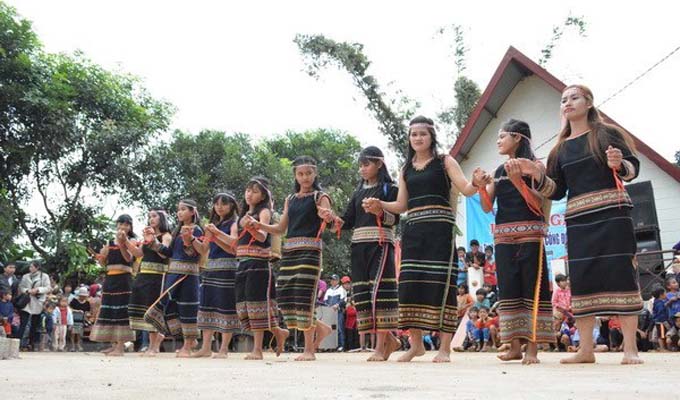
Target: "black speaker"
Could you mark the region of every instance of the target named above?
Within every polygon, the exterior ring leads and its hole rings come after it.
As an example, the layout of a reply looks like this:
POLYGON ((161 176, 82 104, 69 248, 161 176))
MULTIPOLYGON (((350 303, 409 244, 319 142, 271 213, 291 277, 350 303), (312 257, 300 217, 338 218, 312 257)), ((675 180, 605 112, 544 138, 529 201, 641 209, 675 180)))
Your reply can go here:
POLYGON ((632 212, 633 224, 636 229, 651 226, 658 226, 658 221, 654 198, 654 194, 651 181, 646 181, 627 185, 625 187, 631 199, 634 206, 632 212))
POLYGON ((655 226, 646 226, 646 227, 635 228, 635 234, 637 246, 637 255, 638 267, 641 273, 660 274, 665 270, 664 265, 663 254, 660 253, 651 255, 645 255, 646 252, 654 251, 654 252, 662 250, 659 229, 655 226))

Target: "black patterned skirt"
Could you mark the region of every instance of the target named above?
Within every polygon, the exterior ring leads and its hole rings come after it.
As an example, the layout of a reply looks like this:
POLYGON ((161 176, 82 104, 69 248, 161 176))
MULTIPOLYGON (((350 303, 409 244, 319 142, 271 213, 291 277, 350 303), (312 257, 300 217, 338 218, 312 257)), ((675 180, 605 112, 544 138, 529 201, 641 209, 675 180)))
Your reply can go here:
POLYGON ((114 274, 106 276, 103 284, 101 306, 99 314, 90 334, 89 339, 96 342, 121 342, 132 341, 136 338, 130 327, 128 311, 128 306, 130 299, 132 280, 131 273, 125 273, 121 274, 114 274))
POLYGON ((206 267, 202 272, 199 293, 200 302, 197 319, 198 323, 198 329, 212 330, 223 333, 240 331, 240 325, 236 310, 235 279, 236 272, 239 264, 236 258, 208 259, 206 267))
POLYGON ((244 258, 240 260, 236 278, 236 307, 241 326, 245 331, 263 331, 278 327, 278 314, 274 274, 268 259, 256 258, 244 258))
POLYGON ((321 271, 321 254, 322 244, 314 238, 288 238, 283 245, 280 271, 277 280, 277 301, 287 327, 292 329, 305 330, 313 328, 315 324, 315 306, 317 289, 321 271))
POLYGON ((156 328, 144 320, 144 316, 149 307, 156 301, 162 292, 164 276, 164 272, 167 268, 167 264, 143 262, 140 267, 140 271, 135 278, 132 285, 132 291, 128 308, 131 329, 140 331, 157 332, 156 328))
POLYGON ((454 333, 457 327, 457 299, 456 295, 457 261, 453 232, 455 226, 452 211, 441 216, 442 212, 424 207, 417 212, 410 212, 402 237, 402 256, 399 280, 399 329, 420 329, 454 333))
POLYGON ((567 219, 568 263, 572 297, 572 312, 577 317, 600 315, 637 315, 643 308, 636 271, 637 265, 634 258, 637 249, 630 209, 624 207, 608 209, 567 219))
POLYGON ((394 259, 394 245, 390 242, 384 242, 382 246, 375 242, 364 242, 362 243, 352 243, 351 252, 352 263, 351 267, 353 300, 357 311, 357 327, 360 332, 389 331, 397 330, 399 314, 398 292, 394 259))
POLYGON ((499 319, 501 341, 506 343, 516 339, 523 339, 539 343, 551 343, 556 340, 552 327, 552 311, 547 264, 543 242, 546 227, 542 221, 521 221, 497 225, 494 232, 499 297, 497 308, 499 319))

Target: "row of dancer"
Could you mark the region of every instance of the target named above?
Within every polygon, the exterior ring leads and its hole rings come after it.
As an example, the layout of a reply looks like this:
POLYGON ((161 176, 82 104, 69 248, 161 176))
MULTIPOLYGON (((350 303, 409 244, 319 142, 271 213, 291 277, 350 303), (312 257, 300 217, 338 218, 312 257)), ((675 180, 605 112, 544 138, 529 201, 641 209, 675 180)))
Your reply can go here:
MULTIPOLYGON (((457 328, 455 226, 455 192, 469 197, 479 192, 487 213, 497 204, 495 231, 501 339, 512 347, 498 358, 505 361, 520 359, 527 364, 538 363, 537 343, 553 341, 547 268, 543 244, 546 204, 568 194, 567 228, 574 311, 580 331, 588 332, 595 315, 621 314, 624 334, 624 363, 639 363, 635 341, 635 315, 643 308, 633 262, 635 247, 630 216, 631 202, 620 182, 633 180, 640 170, 634 146, 628 134, 603 122, 593 103, 592 92, 583 85, 566 87, 561 100, 562 129, 545 167, 535 159, 528 123, 512 119, 498 133, 498 150, 509 158, 491 174, 477 168, 469 181, 453 157, 439 154, 436 130, 431 119, 417 116, 409 124, 407 161, 401 170, 398 187, 389 176, 382 151, 372 146, 363 150, 359 158, 361 182, 343 215, 334 213, 330 198, 319 186, 316 161, 306 156, 294 160, 295 192, 286 198, 279 222, 272 222, 272 196, 267 179, 257 176, 248 182, 241 207, 229 193, 216 195, 209 224, 201 229, 196 203, 185 199, 178 204, 178 226, 172 234, 162 228, 165 212, 150 211, 150 226, 144 229, 144 242, 133 242, 131 218, 119 220, 119 233, 99 257, 108 261, 102 312, 93 331, 93 340, 117 342, 110 354, 122 354, 122 343, 130 338, 126 297, 130 299, 129 320, 135 329, 156 330, 150 352, 157 352, 162 335, 182 335, 185 340, 178 356, 209 356, 212 332, 223 333, 221 355, 225 354, 231 332, 244 328, 254 333, 255 347, 248 359, 261 359, 263 332, 272 331, 278 355, 289 332, 278 325, 279 309, 287 327, 304 331, 304 352, 295 360, 314 360, 317 347, 331 328, 315 318, 314 301, 322 267, 320 234, 328 224, 334 228, 352 230, 352 278, 360 331, 377 333, 376 350, 369 361, 385 361, 400 346, 392 332, 408 328, 412 340, 410 349, 398 359, 406 362, 423 355, 422 330, 441 332, 441 346, 433 361, 449 362, 452 336, 457 328), (403 226, 400 272, 397 278, 394 253, 394 226, 405 211, 408 217, 403 226), (275 280, 271 265, 271 236, 285 234, 280 269, 275 280), (133 284, 129 273, 132 257, 143 254, 141 270, 133 284), (192 354, 200 328, 204 332, 203 348, 192 354), (208 261, 199 285, 200 257, 207 253, 208 261)), ((562 362, 573 363, 594 362, 592 347, 586 335, 578 353, 562 362)))

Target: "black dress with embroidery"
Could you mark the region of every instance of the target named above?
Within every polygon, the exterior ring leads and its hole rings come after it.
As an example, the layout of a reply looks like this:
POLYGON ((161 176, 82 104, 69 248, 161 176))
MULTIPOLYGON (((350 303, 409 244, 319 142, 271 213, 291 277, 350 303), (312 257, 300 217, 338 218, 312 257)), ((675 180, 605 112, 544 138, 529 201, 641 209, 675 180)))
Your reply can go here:
MULTIPOLYGON (((572 310, 575 316, 624 314, 637 315, 643 306, 638 283, 634 258, 636 251, 636 243, 631 215, 632 203, 626 191, 618 189, 615 174, 625 181, 629 181, 638 176, 640 162, 627 146, 618 132, 608 129, 601 133, 613 147, 620 149, 625 157, 622 167, 617 173, 597 160, 589 151, 588 137, 592 132, 564 142, 558 154, 557 165, 548 165, 548 175, 539 184, 538 190, 544 195, 554 200, 562 199, 568 191, 568 200, 566 214, 568 249, 568 264, 572 296, 572 310)), ((604 153, 608 145, 599 150, 604 153)))
POLYGON ((315 327, 315 307, 318 283, 321 271, 322 240, 316 238, 321 226, 321 220, 318 216, 317 204, 321 197, 328 196, 320 191, 307 194, 292 195, 288 197, 288 224, 287 235, 282 247, 281 267, 277 279, 277 301, 287 327, 292 329, 307 330, 315 327))
POLYGON ((394 184, 382 183, 369 186, 363 186, 355 191, 342 218, 344 222, 343 229, 353 230, 351 253, 352 296, 357 312, 357 327, 360 332, 371 331, 392 331, 397 329, 398 317, 398 295, 396 275, 394 245, 394 227, 398 222, 398 216, 385 211, 381 217, 365 212, 362 205, 363 199, 372 197, 389 202, 397 201, 398 188, 394 184), (379 227, 377 218, 380 218, 381 226, 379 227))
POLYGON ((410 161, 406 166, 403 173, 408 192, 408 215, 404 228, 402 239, 402 258, 399 279, 399 329, 422 329, 453 333, 457 326, 457 302, 456 291, 457 269, 457 257, 454 240, 455 216, 450 200, 450 182, 444 166, 444 158, 435 158, 421 170, 416 170, 410 161))
POLYGON ((494 180, 497 209, 494 229, 495 255, 496 259, 499 297, 497 308, 499 316, 501 342, 507 343, 515 339, 524 339, 540 343, 553 343, 555 338, 552 328, 552 315, 551 298, 543 240, 547 228, 543 216, 537 215, 530 209, 520 192, 509 179, 502 164, 494 173, 494 180))

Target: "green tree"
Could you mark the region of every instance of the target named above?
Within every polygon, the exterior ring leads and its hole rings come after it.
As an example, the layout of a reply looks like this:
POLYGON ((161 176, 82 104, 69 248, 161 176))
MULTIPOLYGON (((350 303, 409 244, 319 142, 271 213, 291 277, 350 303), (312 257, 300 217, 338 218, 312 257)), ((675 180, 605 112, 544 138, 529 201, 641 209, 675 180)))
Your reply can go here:
POLYGON ((95 199, 118 193, 135 173, 136 166, 150 140, 158 133, 167 128, 173 109, 167 103, 154 99, 135 77, 108 71, 92 62, 80 53, 71 55, 45 53, 27 21, 16 14, 14 9, 0 3, 0 88, 0 185, 6 192, 13 219, 36 251, 47 263, 48 268, 64 271, 70 268, 75 243, 79 243, 81 255, 85 245, 92 237, 92 230, 100 228, 96 219, 100 209, 86 205, 86 198, 95 199), (36 196, 42 205, 42 210, 28 210, 30 200, 36 196))
MULTIPOLYGON (((359 180, 357 172, 357 158, 361 148, 360 143, 353 137, 335 130, 318 129, 299 133, 289 132, 281 136, 267 140, 263 143, 275 156, 292 161, 296 156, 307 155, 317 159, 318 166, 319 182, 324 190, 330 195, 333 201, 333 207, 338 214, 342 215, 356 187, 359 180)), ((351 235, 344 232, 338 241, 331 232, 327 231, 323 236, 324 244, 323 256, 325 273, 334 273, 345 275, 350 273, 350 255, 351 235)), ((290 193, 293 189, 293 178, 286 185, 290 193)))
POLYGON ((377 79, 367 72, 371 63, 363 52, 363 45, 359 43, 338 42, 321 35, 309 35, 297 34, 294 40, 306 61, 307 74, 315 78, 319 78, 319 71, 329 65, 333 65, 348 72, 352 78, 355 85, 363 94, 367 102, 366 106, 379 124, 379 128, 388 140, 391 148, 401 159, 405 158, 407 146, 407 123, 414 113, 419 104, 407 96, 398 91, 397 98, 390 99, 381 89, 377 79))
POLYGON ((540 66, 545 67, 552 58, 553 52, 555 48, 561 39, 565 31, 570 28, 575 29, 580 37, 586 37, 587 24, 585 20, 582 16, 573 16, 570 14, 561 24, 553 26, 552 35, 549 41, 541 51, 541 56, 538 63, 540 66))

